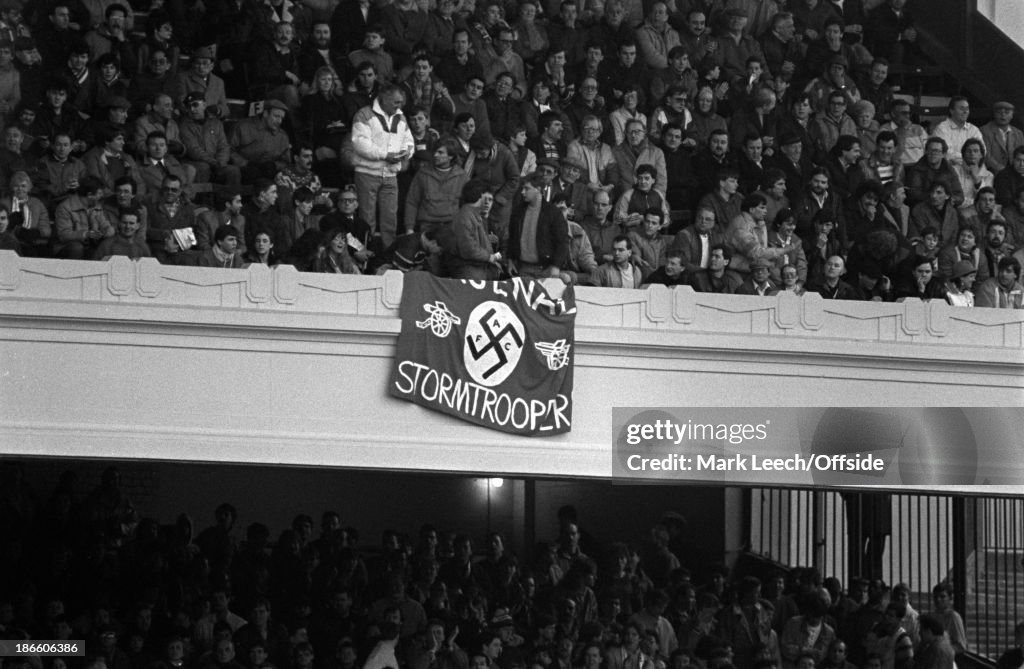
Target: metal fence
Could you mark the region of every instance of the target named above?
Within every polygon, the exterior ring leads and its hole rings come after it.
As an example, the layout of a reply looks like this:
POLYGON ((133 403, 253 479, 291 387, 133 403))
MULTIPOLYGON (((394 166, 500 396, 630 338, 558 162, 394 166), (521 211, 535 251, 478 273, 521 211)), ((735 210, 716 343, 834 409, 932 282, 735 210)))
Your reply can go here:
POLYGON ((1013 645, 1013 625, 1024 618, 1024 499, 1003 497, 966 497, 932 494, 898 494, 755 488, 750 491, 749 544, 753 553, 790 567, 815 567, 825 576, 836 576, 845 585, 853 575, 880 577, 890 584, 905 583, 911 588, 913 606, 924 613, 931 609, 930 591, 936 584, 947 580, 954 586, 956 607, 964 617, 971 651, 993 659, 1013 645))

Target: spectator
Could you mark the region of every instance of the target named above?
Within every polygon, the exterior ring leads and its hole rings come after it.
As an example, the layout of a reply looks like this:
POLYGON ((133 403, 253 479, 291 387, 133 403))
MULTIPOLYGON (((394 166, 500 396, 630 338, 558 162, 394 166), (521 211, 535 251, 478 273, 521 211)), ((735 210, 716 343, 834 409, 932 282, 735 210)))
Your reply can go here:
POLYGON ((183 164, 168 153, 169 145, 167 137, 160 130, 153 130, 146 139, 144 156, 138 169, 144 189, 151 192, 159 190, 163 178, 168 175, 175 175, 180 177, 185 188, 190 189, 195 179, 196 169, 190 165, 183 164))
POLYGON ((948 105, 948 117, 937 125, 932 132, 933 136, 944 140, 948 148, 947 158, 955 167, 963 162, 962 150, 968 140, 973 139, 981 143, 981 149, 984 154, 985 147, 980 130, 968 121, 970 109, 968 100, 962 96, 953 96, 948 105))
POLYGON ((912 208, 908 236, 912 239, 923 236, 923 230, 930 227, 935 228, 938 232, 938 239, 940 244, 947 244, 954 241, 961 222, 960 214, 951 201, 949 187, 942 181, 937 181, 932 183, 928 191, 927 200, 919 203, 912 208))
POLYGON ((734 294, 744 280, 739 274, 728 268, 732 255, 730 248, 724 244, 714 244, 710 250, 707 268, 701 269, 692 275, 691 284, 696 292, 711 292, 725 294, 734 294))
POLYGON ((897 296, 903 298, 913 297, 927 302, 933 299, 945 300, 946 294, 942 280, 935 275, 933 264, 934 259, 926 256, 917 256, 909 267, 912 272, 910 276, 903 276, 897 286, 897 296))
POLYGON ((655 167, 649 164, 639 164, 636 169, 633 187, 622 193, 615 207, 614 216, 614 221, 625 229, 632 228, 638 228, 643 225, 646 212, 653 208, 662 212, 662 222, 669 220, 670 216, 670 211, 662 193, 655 188, 655 184, 658 178, 655 167))
POLYGON ((243 254, 243 261, 251 264, 256 263, 266 265, 270 267, 276 266, 280 262, 278 257, 274 250, 273 241, 268 233, 262 232, 256 235, 254 239, 253 248, 243 254))
POLYGON ((213 73, 215 52, 214 48, 204 46, 193 51, 189 71, 177 74, 174 78, 174 83, 172 87, 172 95, 177 105, 182 105, 189 94, 194 93, 201 93, 211 115, 221 119, 226 119, 229 113, 224 79, 213 73))
POLYGON ((858 289, 840 279, 846 274, 845 262, 841 256, 830 256, 825 262, 821 278, 813 287, 824 299, 851 300, 859 300, 863 298, 858 289))
POLYGON ((469 178, 464 169, 454 162, 458 150, 453 138, 444 138, 433 151, 433 164, 419 169, 408 191, 405 208, 404 230, 406 234, 425 229, 450 226, 456 215, 458 209, 459 195, 469 178))
POLYGON ((101 204, 104 188, 103 183, 96 177, 86 176, 82 179, 76 195, 71 196, 58 206, 55 217, 56 237, 54 245, 54 252, 58 257, 73 259, 85 259, 93 257, 101 240, 115 235, 114 226, 108 218, 101 204))
POLYGON ((569 234, 565 219, 553 205, 543 201, 541 189, 545 178, 535 173, 525 178, 521 191, 522 201, 513 208, 509 230, 508 249, 509 272, 528 278, 558 277, 567 258, 569 234))
POLYGON ((942 622, 938 617, 931 615, 926 615, 921 617, 921 643, 915 654, 915 665, 928 669, 951 669, 956 666, 955 661, 955 652, 950 640, 946 635, 942 622))
POLYGON ((1005 206, 1012 203, 1018 190, 1024 186, 1024 146, 1020 146, 1013 150, 1010 164, 998 173, 995 177, 993 185, 996 193, 996 200, 998 204, 1005 206))
POLYGON ((287 255, 293 241, 290 232, 277 207, 279 191, 275 183, 267 179, 259 179, 254 183, 252 199, 244 204, 240 214, 245 217, 244 237, 245 247, 251 249, 255 235, 261 232, 268 232, 276 246, 281 249, 280 253, 287 255))
POLYGON ((920 161, 925 156, 925 146, 928 139, 927 131, 921 126, 912 122, 911 115, 911 105, 907 100, 895 99, 892 105, 891 112, 892 120, 880 127, 880 131, 891 131, 895 133, 897 141, 897 151, 899 159, 903 166, 907 167, 920 161))
MULTIPOLYGON (((112 189, 117 179, 127 176, 138 184, 143 183, 141 173, 135 160, 124 152, 125 138, 124 131, 116 129, 105 129, 98 132, 96 138, 96 145, 82 156, 82 160, 85 170, 85 174, 97 177, 103 182, 106 187, 112 189)), ((71 149, 74 151, 74 141, 71 149)))
POLYGON ((164 134, 168 144, 168 152, 175 157, 184 155, 185 148, 181 141, 180 130, 178 125, 174 118, 174 105, 170 96, 163 94, 158 94, 150 101, 148 113, 138 118, 134 125, 131 149, 134 155, 141 156, 146 154, 149 135, 154 132, 160 132, 164 134))
POLYGON ((159 191, 153 193, 147 204, 147 225, 146 240, 154 257, 164 264, 194 264, 195 254, 191 252, 198 243, 193 229, 196 224, 196 216, 194 207, 185 196, 181 178, 172 173, 163 178, 159 191))
POLYGON ((1001 257, 996 265, 994 276, 980 284, 975 292, 975 306, 1008 309, 1024 309, 1024 286, 1020 284, 1021 262, 1014 257, 1001 257))
POLYGON ((810 128, 810 134, 814 141, 816 150, 823 155, 829 152, 842 135, 857 136, 857 127, 852 118, 846 114, 847 102, 845 94, 837 89, 827 93, 827 107, 818 113, 810 128))
POLYGON ((231 162, 240 168, 243 180, 247 183, 259 178, 271 178, 288 163, 290 143, 287 133, 281 128, 289 109, 286 104, 278 100, 272 99, 266 101, 262 113, 258 116, 240 121, 233 126, 229 140, 231 147, 231 162))
MULTIPOLYGON (((348 247, 347 233, 343 229, 331 227, 323 235, 321 245, 318 247, 311 271, 323 273, 352 274, 360 274, 361 272, 349 254, 348 247)), ((395 638, 397 638, 397 627, 394 631, 395 638)))
POLYGON ((768 269, 786 254, 795 254, 799 247, 796 240, 791 240, 789 246, 783 248, 771 247, 768 242, 768 232, 765 220, 767 212, 767 203, 765 197, 755 193, 744 198, 741 207, 741 213, 732 219, 725 233, 726 242, 734 249, 729 269, 745 274, 751 269, 753 261, 763 258, 768 261, 768 269))
POLYGON ((398 197, 397 174, 406 167, 413 151, 413 139, 401 110, 406 98, 400 87, 389 85, 381 90, 372 106, 361 109, 353 120, 352 142, 354 149, 355 182, 361 211, 367 222, 379 232, 385 247, 392 243, 396 234, 398 197))
POLYGON ((209 247, 217 230, 224 225, 231 225, 238 233, 238 241, 237 250, 244 253, 246 249, 246 217, 242 215, 243 203, 241 194, 234 192, 219 192, 214 194, 214 207, 199 213, 196 229, 197 243, 200 249, 205 250, 209 247))
POLYGON ((240 234, 238 230, 229 225, 222 225, 215 233, 211 247, 201 253, 197 260, 197 265, 203 267, 216 267, 228 269, 243 267, 242 253, 238 251, 238 246, 240 234))
POLYGON ((36 186, 39 191, 45 192, 51 207, 58 205, 73 192, 77 190, 80 180, 85 174, 85 164, 79 159, 71 156, 72 139, 64 132, 55 136, 52 140, 48 154, 39 160, 36 166, 36 186))
POLYGON ((206 100, 202 93, 193 92, 186 95, 184 102, 186 114, 180 125, 181 140, 184 146, 184 156, 196 172, 195 181, 200 184, 212 181, 234 187, 240 186, 241 180, 241 172, 239 166, 230 163, 231 151, 222 121, 208 113, 206 100))
POLYGON ((476 133, 471 140, 472 157, 472 167, 467 160, 466 171, 472 179, 481 179, 487 184, 488 190, 494 194, 494 202, 489 217, 489 229, 499 236, 499 245, 504 245, 507 241, 512 204, 519 182, 519 169, 511 152, 504 144, 495 141, 493 137, 486 133, 476 133))
POLYGON ((33 183, 29 175, 22 170, 12 175, 9 182, 9 196, 5 197, 3 204, 9 211, 9 224, 21 245, 20 255, 46 257, 50 255, 49 248, 52 233, 50 216, 46 207, 39 199, 30 195, 33 189, 33 183))
MULTIPOLYGON (((956 655, 968 652, 969 647, 963 622, 959 613, 953 609, 953 589, 948 583, 944 582, 935 586, 932 591, 933 615, 941 625, 937 632, 934 623, 930 623, 934 636, 942 636, 944 631, 956 655)), ((1001 287, 1005 289, 1010 270, 1015 272, 1015 280, 1019 282, 1021 271, 1020 264, 1005 263, 1000 262, 998 269, 999 273, 997 279, 1001 287)), ((986 304, 978 304, 978 306, 998 306, 989 300, 994 294, 990 287, 984 291, 986 296, 986 304)), ((922 619, 922 642, 926 641, 924 634, 925 621, 922 619)), ((1019 308, 1020 297, 1016 297, 1017 304, 1015 308, 1019 308)))
POLYGON ((487 220, 493 201, 493 195, 488 191, 485 182, 474 180, 463 185, 460 197, 460 206, 453 223, 454 241, 454 249, 451 254, 452 278, 480 280, 493 280, 500 277, 502 256, 495 248, 499 238, 488 231, 487 220))
POLYGON ((113 256, 126 256, 132 260, 136 260, 143 257, 151 257, 149 247, 139 239, 137 234, 140 228, 139 212, 131 210, 121 210, 116 227, 116 235, 102 239, 97 246, 93 256, 93 260, 106 260, 113 256))
MULTIPOLYGON (((595 285, 605 287, 628 288, 639 288, 642 283, 642 274, 640 269, 633 265, 632 258, 633 251, 631 241, 627 236, 619 235, 613 240, 612 249, 613 259, 599 266, 595 272, 593 279, 595 285)), ((636 640, 639 641, 639 633, 636 640)))
MULTIPOLYGON (((650 207, 640 214, 642 221, 641 225, 635 227, 627 233, 631 243, 633 255, 632 262, 641 272, 642 283, 647 283, 646 279, 656 270, 665 263, 668 243, 661 233, 665 223, 666 217, 664 211, 659 207, 650 207)), ((665 629, 659 629, 660 633, 665 629)))
POLYGON ((690 278, 684 266, 680 251, 679 250, 670 248, 666 254, 665 264, 657 269, 648 276, 645 285, 652 285, 656 284, 668 286, 668 287, 689 285, 690 278))
POLYGON ((974 295, 972 289, 978 275, 976 266, 966 259, 957 262, 953 269, 949 274, 949 279, 945 284, 947 302, 954 307, 975 307, 974 295))
POLYGON ((992 106, 993 119, 981 128, 982 140, 986 149, 985 164, 992 173, 997 173, 1007 167, 1016 148, 1024 145, 1024 132, 1012 125, 1015 108, 1011 102, 999 101, 992 106))

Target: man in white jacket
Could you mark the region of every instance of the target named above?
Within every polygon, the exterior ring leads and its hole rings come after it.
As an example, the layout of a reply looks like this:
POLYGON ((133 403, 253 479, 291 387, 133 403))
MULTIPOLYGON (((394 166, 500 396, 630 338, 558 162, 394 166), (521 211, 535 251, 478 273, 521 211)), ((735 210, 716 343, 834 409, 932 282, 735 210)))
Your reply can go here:
POLYGON ((398 195, 397 174, 406 168, 414 150, 414 140, 401 109, 405 101, 405 94, 399 86, 391 85, 382 89, 372 105, 360 109, 354 117, 352 133, 354 178, 360 210, 366 221, 380 233, 385 248, 394 241, 397 227, 398 195))

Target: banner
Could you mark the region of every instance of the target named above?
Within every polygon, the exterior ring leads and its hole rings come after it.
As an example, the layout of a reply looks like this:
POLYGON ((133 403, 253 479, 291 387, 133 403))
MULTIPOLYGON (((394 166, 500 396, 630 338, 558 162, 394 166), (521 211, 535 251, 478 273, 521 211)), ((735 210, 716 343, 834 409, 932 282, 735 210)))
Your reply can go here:
POLYGON ((570 285, 560 299, 553 299, 538 281, 516 278, 510 281, 473 281, 440 279, 426 272, 405 273, 400 311, 402 322, 389 394, 497 431, 530 436, 548 436, 571 431, 575 308, 574 294, 570 285))

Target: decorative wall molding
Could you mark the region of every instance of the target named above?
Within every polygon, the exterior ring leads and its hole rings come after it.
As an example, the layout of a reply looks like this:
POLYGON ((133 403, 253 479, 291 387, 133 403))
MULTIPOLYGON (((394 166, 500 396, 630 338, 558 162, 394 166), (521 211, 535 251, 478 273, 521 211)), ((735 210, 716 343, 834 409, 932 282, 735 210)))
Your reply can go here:
POLYGON ((1024 406, 1024 312, 987 309, 953 309, 944 304, 914 301, 898 304, 825 301, 819 295, 723 296, 657 286, 649 290, 578 288, 573 432, 546 440, 504 435, 390 397, 387 391, 398 331, 403 275, 347 276, 298 273, 293 267, 225 269, 165 266, 148 259, 136 263, 120 257, 104 262, 27 259, 0 253, 0 453, 39 456, 181 460, 604 478, 611 475, 611 411, 615 406, 1024 406))
MULTIPOLYGON (((749 335, 851 340, 863 343, 895 343, 962 348, 1005 349, 1012 353, 1007 362, 1022 363, 1021 347, 1024 342, 1024 311, 985 309, 956 309, 939 302, 922 303, 914 298, 901 303, 828 301, 813 293, 799 297, 786 293, 771 297, 701 294, 687 287, 668 288, 658 285, 646 290, 577 287, 579 310, 577 323, 580 328, 615 328, 661 333, 708 333, 718 336, 749 335)), ((383 276, 348 276, 302 273, 287 265, 271 269, 258 265, 236 270, 161 265, 151 258, 133 262, 122 257, 100 262, 21 258, 9 251, 0 251, 0 312, 10 309, 1 305, 14 301, 59 300, 83 306, 94 303, 188 308, 193 307, 270 312, 285 314, 313 313, 328 316, 396 319, 401 296, 402 275, 394 271, 383 276)))

